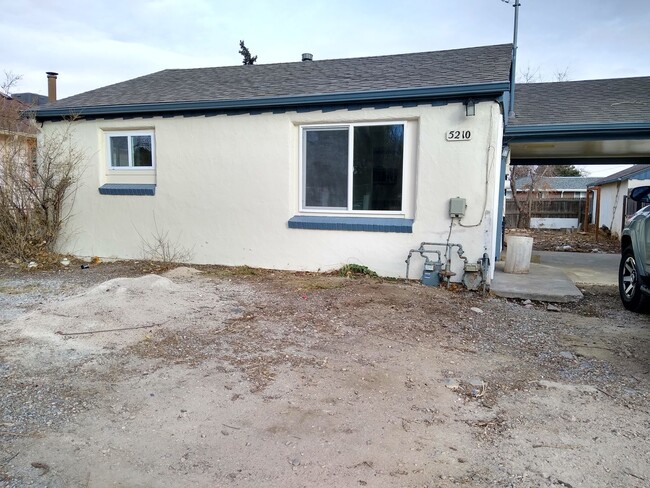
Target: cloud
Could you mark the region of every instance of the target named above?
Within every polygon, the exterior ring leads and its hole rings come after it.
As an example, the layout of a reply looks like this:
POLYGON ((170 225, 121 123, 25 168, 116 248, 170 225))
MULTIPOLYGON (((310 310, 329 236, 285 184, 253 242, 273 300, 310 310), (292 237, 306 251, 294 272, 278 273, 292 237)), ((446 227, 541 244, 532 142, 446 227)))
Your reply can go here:
MULTIPOLYGON (((312 52, 317 59, 388 54, 445 49, 512 42, 513 7, 498 0, 466 0, 459 2, 436 0, 373 1, 369 2, 335 0, 316 2, 289 0, 280 3, 257 0, 242 2, 211 0, 108 0, 52 2, 0 0, 0 58, 4 63, 0 68, 24 75, 19 89, 44 93, 46 89, 45 70, 60 71, 59 93, 66 96, 167 68, 231 65, 239 64, 238 43, 242 38, 260 63, 299 61, 301 52, 312 52)), ((550 80, 553 71, 568 67, 571 79, 597 78, 648 74, 648 66, 639 60, 646 59, 650 36, 645 26, 650 25, 650 11, 642 0, 628 0, 624 2, 601 2, 596 9, 590 0, 547 0, 543 2, 521 2, 519 66, 536 66, 550 80)))

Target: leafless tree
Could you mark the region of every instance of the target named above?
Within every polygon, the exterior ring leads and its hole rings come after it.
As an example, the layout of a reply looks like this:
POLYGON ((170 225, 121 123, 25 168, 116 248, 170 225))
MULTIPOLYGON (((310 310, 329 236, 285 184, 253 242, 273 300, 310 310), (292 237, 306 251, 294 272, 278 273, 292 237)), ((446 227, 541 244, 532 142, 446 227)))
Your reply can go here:
MULTIPOLYGON (((533 68, 531 65, 527 65, 524 69, 519 71, 517 79, 517 83, 538 83, 547 81, 546 77, 543 75, 539 66, 533 68)), ((569 68, 568 66, 562 69, 556 69, 552 76, 552 81, 559 82, 569 81, 569 68)))
POLYGON ((569 75, 569 68, 568 66, 563 69, 564 70, 556 69, 553 76, 555 82, 563 82, 568 81, 570 80, 569 75))
POLYGON ((533 203, 540 195, 540 191, 544 189, 543 185, 546 178, 553 176, 553 166, 532 165, 526 166, 519 165, 511 167, 510 182, 511 191, 518 213, 517 224, 517 228, 529 228, 532 211, 533 203), (527 181, 521 188, 517 188, 517 181, 525 178, 527 181))
POLYGON ((4 72, 4 78, 0 84, 0 95, 10 96, 14 89, 22 78, 22 76, 14 74, 13 72, 6 70, 4 72))
MULTIPOLYGON (((556 176, 578 176, 582 173, 572 165, 533 165, 529 166, 511 166, 510 188, 518 211, 517 228, 529 228, 533 201, 538 198, 545 178, 556 176), (527 182, 523 188, 517 188, 517 180, 527 177, 527 182), (518 190, 523 190, 523 198, 518 198, 518 190)), ((539 67, 534 68, 529 65, 519 73, 519 83, 535 83, 544 81, 539 67)), ((562 70, 556 70, 554 74, 554 81, 559 82, 569 81, 568 72, 570 68, 566 67, 562 70)))
MULTIPOLYGON (((62 121, 57 128, 40 134, 37 126, 25 113, 29 107, 4 95, 0 101, 0 256, 9 259, 44 261, 55 249, 56 241, 64 224, 69 216, 70 200, 74 195, 84 160, 84 154, 73 142, 74 119, 62 121)), ((3 87, 12 85, 6 82, 3 87)))
POLYGON ((525 69, 519 71, 517 83, 534 83, 541 82, 542 78, 540 74, 540 68, 538 67, 534 68, 529 65, 527 65, 525 69))

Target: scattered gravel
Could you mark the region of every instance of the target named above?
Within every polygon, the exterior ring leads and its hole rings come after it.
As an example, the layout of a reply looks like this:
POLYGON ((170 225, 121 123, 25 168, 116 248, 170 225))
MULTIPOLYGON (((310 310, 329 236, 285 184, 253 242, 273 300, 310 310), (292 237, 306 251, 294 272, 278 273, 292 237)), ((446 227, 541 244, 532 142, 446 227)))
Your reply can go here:
POLYGON ((228 483, 240 486, 439 486, 643 486, 650 474, 644 455, 650 450, 649 430, 650 336, 647 317, 623 311, 614 287, 586 287, 583 300, 549 310, 549 303, 495 298, 460 289, 432 288, 402 281, 215 267, 177 268, 165 277, 105 282, 119 276, 136 278, 146 271, 165 271, 150 264, 130 262, 46 271, 0 268, 0 487, 41 486, 218 486, 228 483), (55 333, 64 325, 67 332, 90 334, 62 336, 55 333))

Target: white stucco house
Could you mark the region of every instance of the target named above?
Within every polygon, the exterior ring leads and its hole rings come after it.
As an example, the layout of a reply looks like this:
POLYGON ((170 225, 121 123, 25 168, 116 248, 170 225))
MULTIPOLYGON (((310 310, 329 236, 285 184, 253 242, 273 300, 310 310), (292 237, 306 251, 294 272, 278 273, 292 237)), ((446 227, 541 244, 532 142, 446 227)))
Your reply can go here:
MULTIPOLYGON (((46 133, 75 113, 75 142, 89 157, 60 246, 63 251, 83 256, 142 258, 143 240, 163 231, 177 247, 191 251, 191 262, 296 270, 332 270, 349 263, 364 264, 383 276, 404 277, 408 251, 425 242, 460 244, 470 265, 488 256, 492 267, 496 253, 502 184, 502 139, 505 125, 503 105, 508 96, 512 48, 510 44, 445 51, 360 58, 215 68, 167 70, 66 98, 38 110, 35 115, 46 133), (454 200, 454 217, 450 213, 450 200, 454 200)), ((434 248, 452 257, 453 281, 462 279, 464 265, 455 247, 448 253, 444 245, 434 248)), ((411 278, 419 277, 424 260, 413 258, 411 278)))

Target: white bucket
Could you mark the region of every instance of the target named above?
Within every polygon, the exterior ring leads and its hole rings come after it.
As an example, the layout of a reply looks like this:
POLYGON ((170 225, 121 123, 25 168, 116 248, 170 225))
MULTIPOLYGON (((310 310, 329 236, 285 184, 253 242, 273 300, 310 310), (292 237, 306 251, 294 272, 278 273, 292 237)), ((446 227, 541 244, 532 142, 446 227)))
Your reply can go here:
POLYGON ((532 237, 517 236, 509 236, 507 243, 507 248, 504 272, 521 274, 528 273, 530 269, 530 264, 532 255, 533 239, 532 237))

